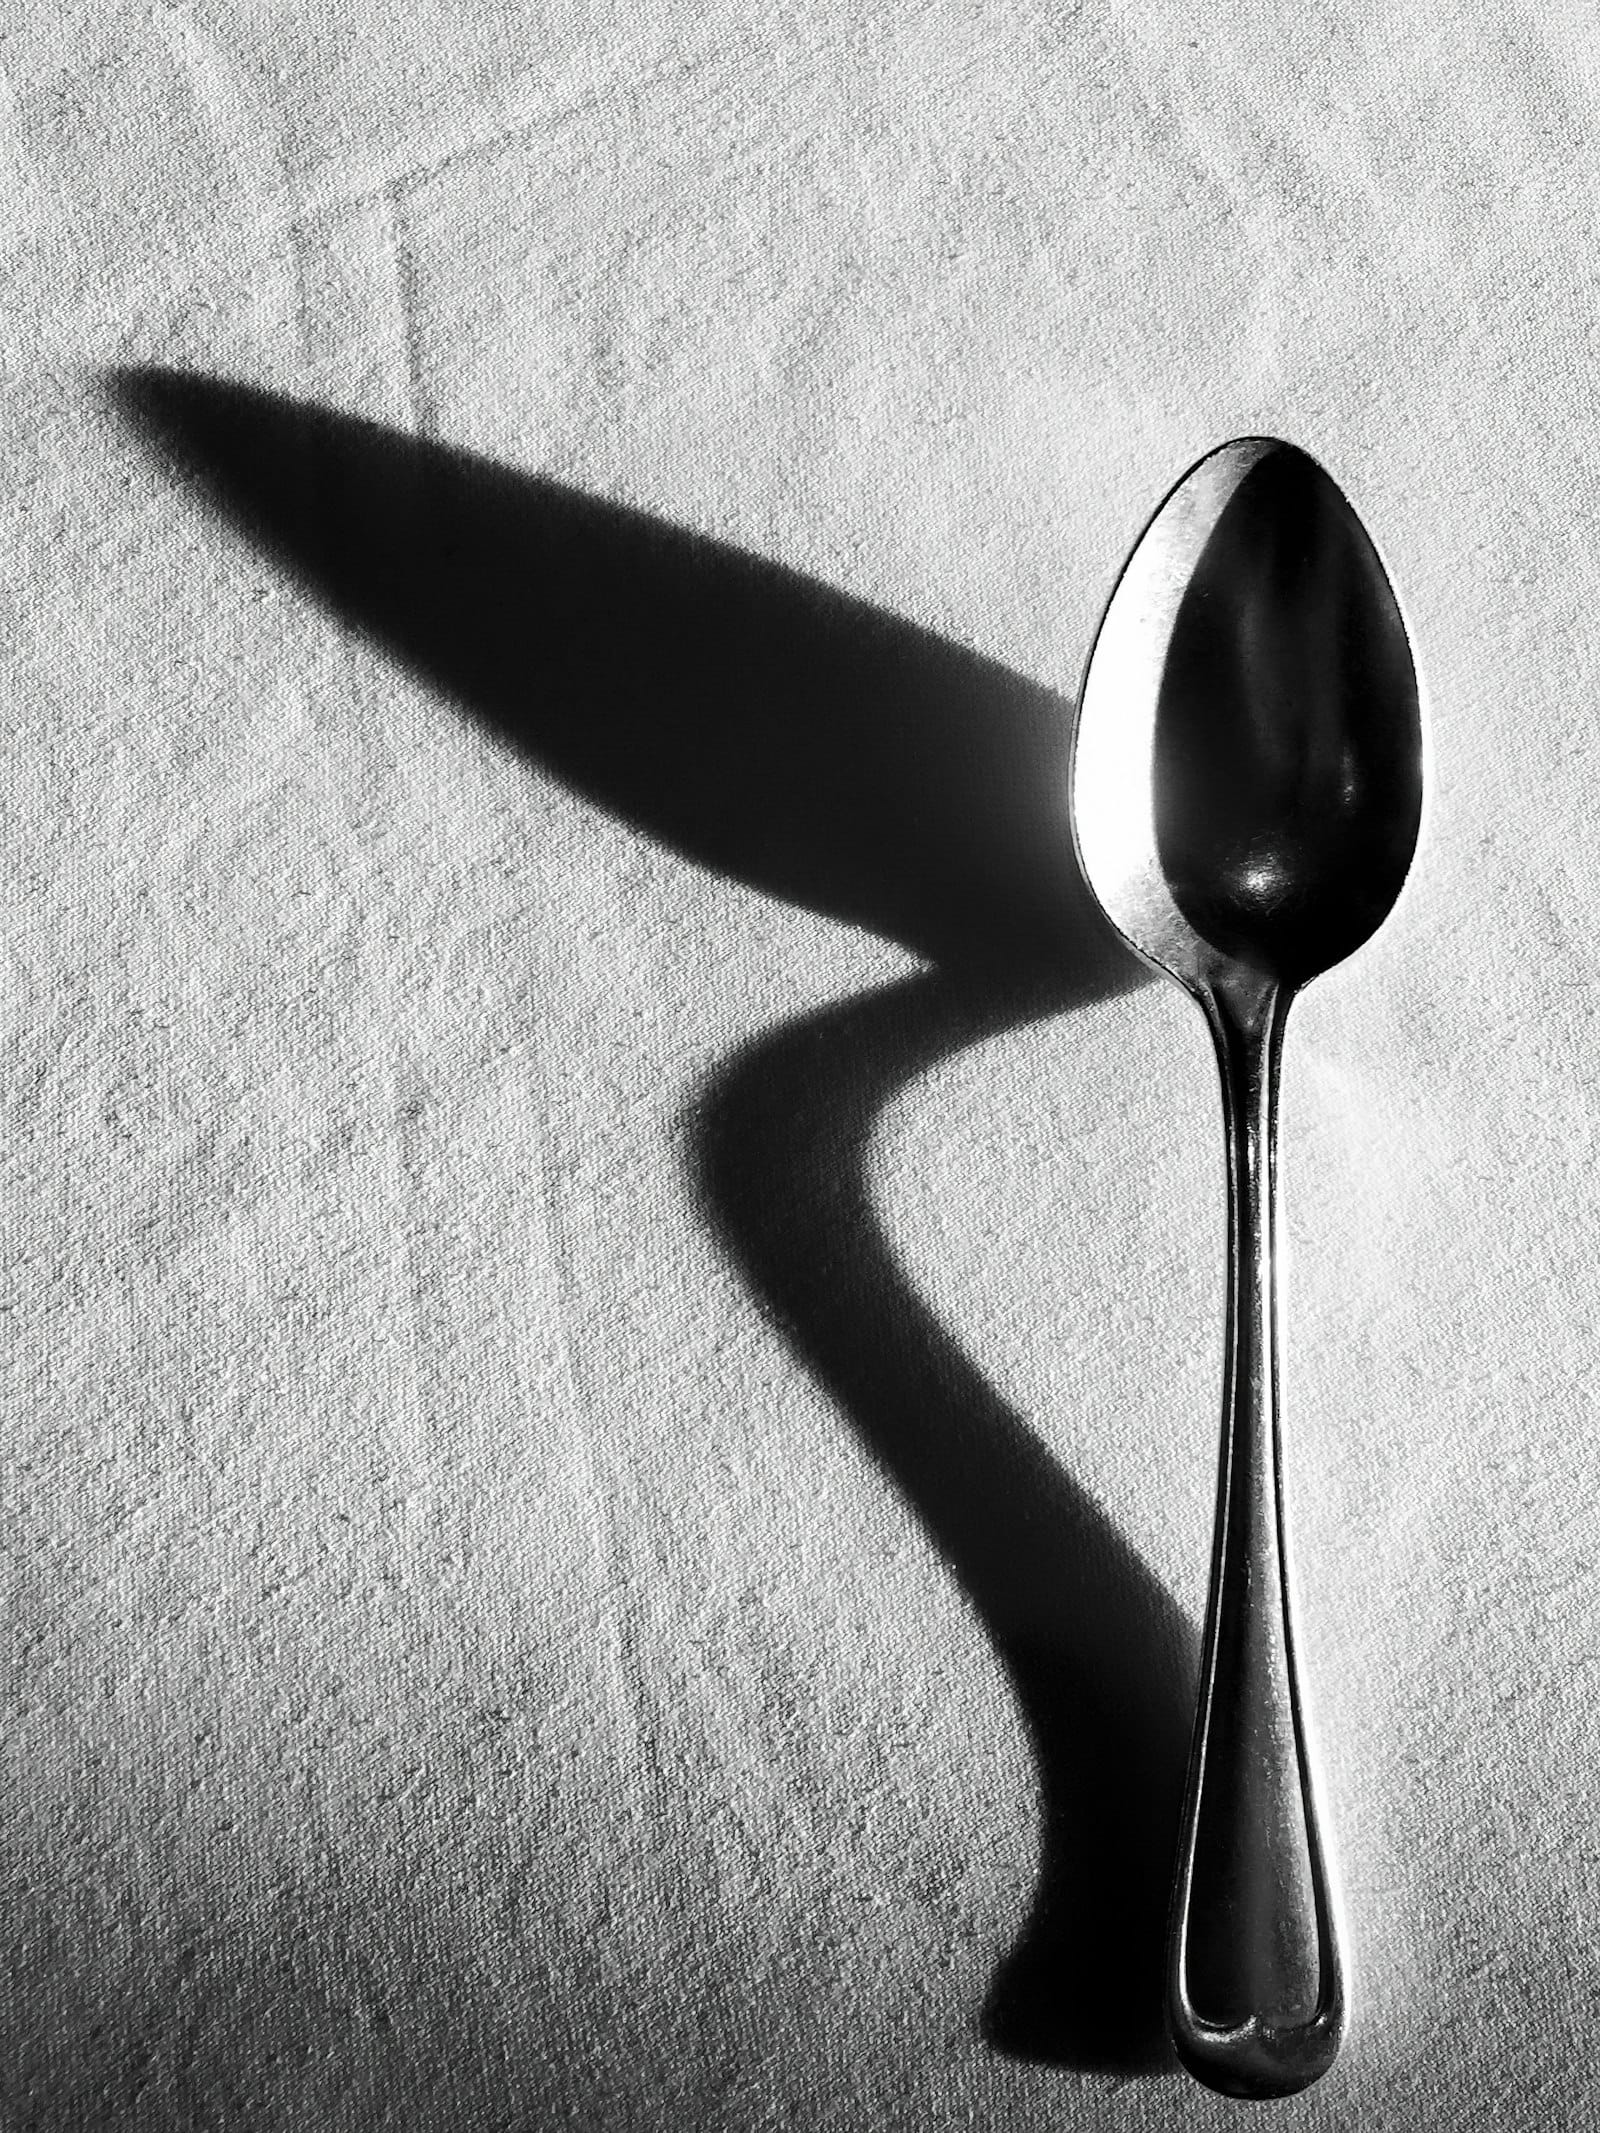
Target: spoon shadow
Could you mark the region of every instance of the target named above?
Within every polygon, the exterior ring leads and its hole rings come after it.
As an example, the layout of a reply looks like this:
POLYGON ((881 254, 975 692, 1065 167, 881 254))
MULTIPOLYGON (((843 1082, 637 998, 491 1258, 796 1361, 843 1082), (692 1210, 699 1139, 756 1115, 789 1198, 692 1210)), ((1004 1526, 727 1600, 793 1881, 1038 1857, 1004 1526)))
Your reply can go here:
POLYGON ((697 1108, 699 1175, 714 1226, 812 1370, 918 1514, 985 1625, 1007 1671, 1031 1738, 1041 1782, 1041 1853, 1031 1916, 992 1984, 982 2023, 990 2043, 1011 2056, 1129 2074, 1168 2064, 1161 2019, 1164 1930, 1194 1695, 1195 1637, 1173 1600, 1115 1526, 984 1378, 906 1278, 871 1197, 866 1161, 874 1122, 897 1093, 948 1055, 1071 1005, 1070 987, 934 971, 798 1020, 759 1040, 725 1067, 697 1108))
MULTIPOLYGON (((762 892, 894 939, 933 962, 990 953, 995 942, 1046 967, 1113 938, 1082 886, 1067 833, 1064 717, 1048 692, 992 662, 800 575, 634 510, 376 424, 223 381, 152 369, 110 372, 112 400, 168 462, 318 601, 436 687, 472 720, 586 798, 678 852, 762 892)), ((1114 986, 1139 969, 1121 948, 1100 956, 1114 986)))
POLYGON ((701 1213, 924 1522, 1001 1653, 1033 1736, 1045 1810, 1034 1911, 992 1988, 984 2026, 995 2047, 1020 2056, 1129 2072, 1168 2063, 1161 2040, 1161 1941, 1193 1699, 1191 1631, 1138 1554, 996 1394, 903 1275, 872 1204, 864 1166, 873 1120, 901 1086, 958 1048, 1125 988, 1141 974, 1100 917, 1079 877, 1065 820, 1067 721, 1059 700, 992 662, 790 572, 614 504, 368 423, 225 382, 145 369, 112 373, 108 387, 126 417, 285 572, 540 769, 665 845, 761 891, 901 942, 934 970, 772 1031, 725 1065, 695 1107, 701 1213))

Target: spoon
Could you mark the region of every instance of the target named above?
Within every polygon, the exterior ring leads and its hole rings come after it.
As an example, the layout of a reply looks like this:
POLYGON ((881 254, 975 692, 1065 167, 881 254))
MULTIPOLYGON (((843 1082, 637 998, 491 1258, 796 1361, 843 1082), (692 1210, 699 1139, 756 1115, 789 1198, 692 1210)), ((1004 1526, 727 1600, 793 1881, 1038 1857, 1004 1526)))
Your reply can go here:
POLYGON ((1346 2023, 1345 1980, 1296 1672, 1278 1428, 1276 1138, 1280 1052, 1288 1008, 1299 989, 1367 941, 1395 904, 1420 836, 1426 749, 1420 692, 1403 617, 1378 553, 1346 498, 1310 456, 1276 439, 1246 438, 1222 445, 1189 471, 1156 512, 1118 580, 1091 653, 1079 706, 1071 778, 1073 830, 1084 876, 1107 916, 1136 952, 1191 992, 1207 1016, 1221 1073, 1229 1191, 1229 1268, 1220 1469, 1201 1684, 1178 1854, 1167 1966, 1167 2019, 1178 2057, 1202 2083, 1239 2097, 1285 2096, 1315 2081, 1336 2058, 1346 2023))

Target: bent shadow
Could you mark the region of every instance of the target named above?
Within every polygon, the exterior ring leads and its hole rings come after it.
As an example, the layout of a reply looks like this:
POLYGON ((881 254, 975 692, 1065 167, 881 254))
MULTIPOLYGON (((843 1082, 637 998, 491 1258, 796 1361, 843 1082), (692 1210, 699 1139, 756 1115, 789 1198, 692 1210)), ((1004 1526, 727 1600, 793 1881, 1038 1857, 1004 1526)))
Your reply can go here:
POLYGON ((1140 974, 1092 906, 1073 859, 1066 818, 1067 717, 1058 699, 990 661, 788 571, 541 478, 248 388, 168 372, 127 371, 109 380, 122 411, 297 581, 534 763, 661 842, 755 888, 897 940, 937 966, 932 972, 786 1025, 731 1060, 696 1106, 701 1210, 803 1356, 923 1520, 1001 1652, 1032 1734, 1045 1804, 1041 1866, 1032 1917, 993 1985, 984 2025, 996 2047, 1018 2055, 1129 2072, 1162 2064, 1160 1951, 1193 1699, 1193 1632, 1134 1550, 990 1387, 903 1274, 872 1204, 864 1162, 874 1119, 899 1088, 957 1048, 1124 988, 1140 974))
POLYGON ((983 2023, 991 2042, 1011 2055, 1131 2074, 1167 2063, 1161 2028, 1162 1947, 1194 1693, 1193 1631, 1136 1551, 984 1378, 906 1279, 872 1201, 866 1162, 874 1122, 898 1091, 947 1055, 1069 1005, 1072 993, 1059 985, 932 972, 800 1020, 755 1043, 722 1073, 699 1111, 701 1175, 718 1229, 809 1365, 916 1511, 978 1612, 1006 1667, 1031 1736, 1042 1788, 1042 1845, 1031 1917, 992 1985, 983 2023))

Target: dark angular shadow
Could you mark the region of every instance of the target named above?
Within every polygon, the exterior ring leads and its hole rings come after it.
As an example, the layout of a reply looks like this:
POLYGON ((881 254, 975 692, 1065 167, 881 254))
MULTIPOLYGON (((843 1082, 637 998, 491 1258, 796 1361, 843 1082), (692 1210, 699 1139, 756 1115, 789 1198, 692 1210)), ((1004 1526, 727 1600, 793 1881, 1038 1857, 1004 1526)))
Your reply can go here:
POLYGON ((300 583, 543 769, 664 844, 755 888, 900 941, 937 969, 774 1031, 729 1063, 697 1105, 695 1128, 703 1211, 797 1348, 925 1522, 1002 1653, 1033 1734, 1046 1805, 1034 1915, 994 1984, 985 2025, 996 2047, 1019 2055, 1128 2072, 1166 2064, 1160 2029, 1161 1938, 1193 1699, 1193 1633, 1136 1553, 986 1382, 905 1278, 871 1203, 864 1164, 873 1118, 900 1087, 956 1048, 1124 988, 1140 976, 1088 898, 1073 858, 1066 816, 1067 711, 1057 698, 991 662, 785 570, 595 498, 367 423, 218 381, 142 370, 110 379, 122 410, 300 583))
POLYGON ((1043 688, 923 630, 737 550, 558 484, 366 422, 227 383, 159 371, 113 372, 110 389, 141 430, 296 582, 451 698, 461 710, 590 800, 693 859, 769 894, 879 933, 938 963, 1004 950, 1075 970, 1091 959, 1113 984, 1132 969, 1082 890, 1067 834, 1064 708, 1043 688))

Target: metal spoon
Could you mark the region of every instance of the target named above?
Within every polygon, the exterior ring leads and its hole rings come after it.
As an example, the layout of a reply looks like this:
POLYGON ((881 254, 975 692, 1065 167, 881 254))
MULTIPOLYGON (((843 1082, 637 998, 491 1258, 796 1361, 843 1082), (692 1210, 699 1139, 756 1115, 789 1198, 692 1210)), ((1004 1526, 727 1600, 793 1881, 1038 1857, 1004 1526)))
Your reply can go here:
POLYGON ((1338 2053, 1347 2015, 1343 1969, 1296 1677, 1278 1434, 1275 1157, 1279 1062, 1285 1018, 1296 991, 1368 940, 1391 909, 1413 858, 1422 819, 1426 749, 1420 693, 1402 613, 1376 550, 1344 495, 1308 455, 1275 439, 1247 438, 1224 445, 1192 468, 1162 504, 1126 564, 1098 632, 1081 693, 1071 780, 1074 834, 1084 875, 1113 925, 1142 956, 1183 985, 1205 1010, 1221 1070, 1229 1182, 1229 1278, 1219 1486, 1201 1685, 1177 1867, 1167 1974, 1168 2022, 1180 2059, 1207 2086, 1241 2096, 1287 2095, 1319 2078, 1338 2053))

